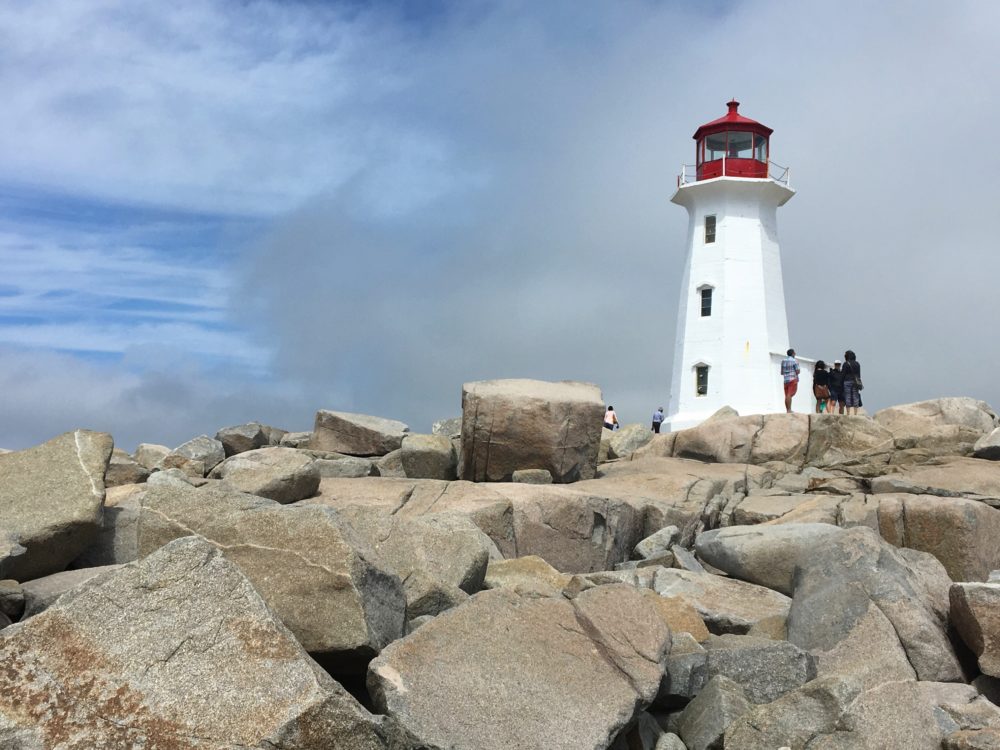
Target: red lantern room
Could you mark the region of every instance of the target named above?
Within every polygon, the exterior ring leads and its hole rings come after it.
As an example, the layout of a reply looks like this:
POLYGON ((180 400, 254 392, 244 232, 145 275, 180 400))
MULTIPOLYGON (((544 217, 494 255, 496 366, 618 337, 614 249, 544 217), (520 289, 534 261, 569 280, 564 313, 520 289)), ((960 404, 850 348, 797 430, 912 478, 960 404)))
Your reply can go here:
POLYGON ((739 102, 733 100, 728 103, 728 113, 722 117, 699 127, 693 137, 696 141, 696 174, 699 181, 722 176, 750 178, 768 178, 769 138, 773 130, 738 113, 739 102))

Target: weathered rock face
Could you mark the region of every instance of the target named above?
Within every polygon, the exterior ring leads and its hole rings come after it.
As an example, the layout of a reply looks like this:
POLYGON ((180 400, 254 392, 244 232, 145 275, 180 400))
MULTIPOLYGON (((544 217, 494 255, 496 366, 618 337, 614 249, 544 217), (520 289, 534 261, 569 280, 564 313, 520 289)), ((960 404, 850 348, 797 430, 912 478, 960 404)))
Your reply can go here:
POLYGON ((0 455, 0 532, 7 532, 26 551, 17 555, 17 547, 8 543, 5 562, 2 538, 0 533, 0 575, 19 580, 29 580, 62 570, 96 538, 101 520, 101 509, 105 494, 104 477, 113 447, 111 435, 77 429, 34 448, 0 455))
POLYGON ((891 431, 897 450, 916 450, 926 456, 949 455, 955 456, 971 454, 975 442, 997 427, 997 416, 989 405, 984 402, 969 398, 941 398, 932 400, 896 406, 881 410, 874 415, 874 421, 891 431))
POLYGON ((866 475, 872 471, 877 471, 889 461, 894 447, 893 435, 887 429, 863 416, 822 414, 811 416, 807 463, 812 466, 830 469, 840 469, 850 471, 860 471, 866 475))
POLYGON ((962 680, 962 671, 946 633, 948 602, 941 600, 947 587, 947 575, 935 558, 910 550, 896 550, 866 527, 845 530, 817 544, 809 556, 800 560, 794 584, 794 597, 788 620, 788 641, 817 655, 819 674, 850 673, 863 676, 869 685, 898 678, 947 681, 962 680))
POLYGON ((801 560, 811 555, 819 542, 842 532, 838 527, 825 524, 797 524, 758 526, 736 526, 704 532, 697 539, 696 550, 702 560, 734 577, 773 589, 787 595, 792 596, 795 571, 801 560))
POLYGON ((343 458, 333 459, 315 459, 315 466, 321 478, 357 478, 375 475, 374 462, 369 458, 343 456, 343 458))
POLYGON ((263 425, 253 422, 246 424, 224 428, 216 433, 215 439, 222 443, 226 457, 268 446, 269 442, 268 436, 263 425))
POLYGON ((944 497, 964 497, 982 502, 995 507, 1000 507, 1000 463, 960 457, 940 460, 931 464, 909 468, 893 474, 877 477, 872 480, 871 484, 873 493, 903 493, 944 497))
POLYGON ((186 442, 172 451, 161 463, 162 468, 180 468, 187 473, 197 474, 192 470, 200 464, 202 471, 202 476, 206 475, 217 465, 225 459, 225 450, 221 442, 206 435, 202 435, 186 442))
POLYGON ((953 581, 985 581, 991 570, 1000 568, 1000 511, 981 502, 966 499, 904 494, 885 494, 874 496, 878 503, 878 526, 882 537, 895 546, 912 548, 934 555, 944 566, 953 581))
POLYGON ((653 558, 669 551, 680 535, 680 531, 677 526, 669 525, 642 540, 634 547, 633 554, 636 558, 645 560, 653 558))
POLYGON ((432 425, 432 434, 442 436, 451 439, 456 438, 460 438, 462 426, 462 417, 454 417, 436 421, 432 425))
POLYGON ((608 459, 627 458, 634 452, 651 441, 654 434, 649 426, 644 424, 629 424, 616 431, 612 432, 609 437, 609 444, 608 459))
POLYGON ((463 419, 460 478, 473 481, 509 481, 515 469, 547 468, 557 484, 595 477, 604 406, 599 388, 589 384, 568 381, 556 383, 530 380, 493 380, 468 383, 463 386, 463 419))
POLYGON ((400 461, 406 477, 431 479, 452 480, 457 477, 456 455, 450 438, 434 435, 406 435, 402 442, 400 461))
POLYGON ((974 445, 973 450, 973 454, 976 458, 996 461, 1000 459, 1000 427, 995 429, 979 438, 974 445))
POLYGON ((310 442, 310 447, 316 450, 332 451, 357 456, 381 456, 399 449, 405 436, 409 429, 404 423, 389 419, 367 415, 324 410, 320 410, 316 414, 314 428, 310 442))
POLYGON ((25 599, 23 590, 21 586, 18 582, 11 579, 2 579, 0 582, 0 612, 13 621, 19 620, 24 611, 25 605, 25 599))
POLYGON ((725 635, 708 637, 701 646, 684 654, 675 656, 676 648, 672 650, 668 665, 668 673, 661 690, 661 697, 690 699, 697 695, 713 677, 722 675, 740 685, 747 699, 755 704, 768 703, 814 679, 816 675, 815 661, 812 656, 786 641, 779 641, 751 636, 725 635))
POLYGON ((782 619, 788 616, 791 600, 782 594, 763 587, 711 574, 661 568, 656 570, 653 590, 664 596, 678 596, 694 606, 712 632, 718 634, 730 633, 745 634, 751 627, 759 622, 777 617, 782 619))
POLYGON ((284 626, 278 622, 247 579, 209 544, 193 537, 175 541, 143 561, 98 577, 70 593, 45 612, 0 634, 0 732, 7 748, 181 748, 281 747, 285 750, 322 750, 333 747, 373 750, 390 746, 388 725, 369 714, 310 659, 284 626))
POLYGON ((170 449, 164 445, 143 443, 138 445, 134 454, 135 460, 142 466, 151 471, 158 468, 163 459, 170 453, 170 449))
POLYGON ((724 676, 719 675, 712 678, 701 692, 689 703, 680 716, 678 722, 678 732, 689 750, 710 750, 721 746, 724 734, 731 723, 749 710, 750 706, 740 685, 724 676))
POLYGON ((884 750, 888 748, 904 748, 916 750, 938 750, 949 745, 946 738, 959 732, 984 731, 997 726, 1000 710, 975 693, 975 689, 963 684, 907 681, 886 683, 864 690, 858 680, 847 677, 830 677, 816 680, 770 704, 758 706, 733 723, 725 735, 726 747, 754 750, 762 750, 781 747, 839 750, 884 750))
POLYGON ((381 565, 374 555, 330 509, 312 506, 282 506, 260 497, 212 488, 154 487, 143 496, 139 522, 138 549, 140 556, 148 555, 172 539, 196 533, 211 541, 250 578, 267 602, 308 651, 327 660, 334 671, 352 671, 404 631, 405 596, 399 578, 381 565))
POLYGON ((111 565, 84 569, 64 571, 23 583, 21 587, 24 598, 24 608, 23 617, 27 618, 38 614, 52 605, 65 593, 100 574, 110 570, 116 570, 121 566, 111 565))
POLYGON ((406 638, 390 645, 369 667, 368 687, 379 710, 392 716, 426 746, 470 750, 550 750, 555 747, 603 749, 657 693, 669 645, 669 631, 643 596, 629 586, 601 586, 572 600, 523 598, 504 590, 481 592, 460 606, 433 619, 406 638))
POLYGON ((115 448, 112 453, 104 479, 105 487, 112 487, 130 484, 145 482, 149 475, 150 471, 135 460, 125 451, 115 448))
MULTIPOLYGON (((100 530, 95 540, 78 556, 72 561, 71 566, 75 568, 85 568, 132 562, 138 557, 137 546, 137 524, 139 516, 140 497, 148 485, 125 485, 107 490, 104 510, 100 530)), ((150 476, 157 477, 167 472, 155 472, 150 476)))
POLYGON ((1000 677, 1000 583, 955 583, 950 590, 951 616, 957 630, 965 642, 978 658, 980 668, 984 673, 993 677, 1000 677))
POLYGON ((482 588, 491 552, 496 546, 469 518, 455 514, 440 514, 431 516, 409 518, 403 517, 355 516, 350 525, 376 553, 380 562, 395 572, 403 582, 406 599, 407 615, 410 619, 424 615, 435 615, 458 604, 482 588))
POLYGON ((571 576, 561 573, 538 556, 531 555, 507 560, 494 560, 489 563, 483 586, 488 589, 502 588, 511 590, 518 595, 532 597, 560 597, 564 588, 569 584, 571 576))
POLYGON ((281 503, 290 503, 310 497, 316 493, 320 482, 320 475, 312 457, 296 449, 279 447, 267 447, 240 453, 224 460, 213 469, 209 476, 216 479, 222 479, 231 486, 241 491, 271 499, 281 503))
POLYGON ((19 557, 23 556, 26 551, 24 547, 17 543, 17 536, 12 533, 0 530, 0 576, 8 577, 8 569, 13 570, 15 562, 19 557))
POLYGON ((513 472, 512 477, 512 482, 516 483, 533 484, 553 484, 553 479, 550 473, 544 469, 521 469, 513 472))

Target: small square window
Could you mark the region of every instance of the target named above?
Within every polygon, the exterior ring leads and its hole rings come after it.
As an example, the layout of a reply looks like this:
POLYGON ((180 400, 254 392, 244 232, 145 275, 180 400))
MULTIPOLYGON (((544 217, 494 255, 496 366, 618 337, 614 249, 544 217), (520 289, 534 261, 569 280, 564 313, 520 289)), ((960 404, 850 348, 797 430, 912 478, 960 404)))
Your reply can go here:
POLYGON ((710 287, 701 289, 701 317, 709 317, 712 313, 712 305, 713 289, 710 287))
POLYGON ((705 217, 704 234, 704 242, 707 244, 714 243, 716 235, 716 215, 709 215, 705 217))
POLYGON ((708 391, 708 380, 709 366, 705 365, 700 365, 696 367, 696 396, 706 396, 708 391))

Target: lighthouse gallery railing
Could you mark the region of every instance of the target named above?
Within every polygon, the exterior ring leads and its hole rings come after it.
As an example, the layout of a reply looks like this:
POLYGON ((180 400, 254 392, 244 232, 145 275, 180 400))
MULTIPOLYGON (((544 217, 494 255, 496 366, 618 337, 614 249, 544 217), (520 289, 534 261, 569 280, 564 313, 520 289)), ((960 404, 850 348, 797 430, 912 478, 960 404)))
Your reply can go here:
MULTIPOLYGON (((790 168, 779 165, 772 161, 768 161, 768 167, 767 178, 785 186, 790 188, 790 168)), ((678 176, 677 183, 678 187, 690 183, 697 181, 697 165, 681 165, 681 170, 678 176)), ((722 175, 726 175, 725 164, 726 158, 723 156, 722 175)))

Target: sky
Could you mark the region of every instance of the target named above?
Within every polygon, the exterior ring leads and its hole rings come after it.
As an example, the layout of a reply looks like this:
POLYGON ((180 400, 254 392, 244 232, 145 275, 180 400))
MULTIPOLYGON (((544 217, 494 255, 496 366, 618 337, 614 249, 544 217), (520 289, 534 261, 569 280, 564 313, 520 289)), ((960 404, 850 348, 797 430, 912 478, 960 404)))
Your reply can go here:
POLYGON ((868 408, 966 394, 1000 406, 1000 352, 991 328, 1000 317, 997 209, 1000 152, 989 145, 999 118, 1000 2, 654 2, 650 0, 402 2, 69 0, 0 3, 0 447, 19 450, 76 427, 108 431, 126 451, 145 441, 173 446, 226 426, 257 420, 290 430, 310 430, 316 409, 354 411, 402 419, 417 433, 460 413, 463 382, 508 376, 595 382, 624 422, 642 422, 667 401, 687 214, 670 202, 680 165, 693 162, 692 133, 737 97, 743 113, 772 127, 771 157, 789 168, 796 195, 778 214, 790 335, 799 354, 830 360, 851 347, 863 364, 868 408))

